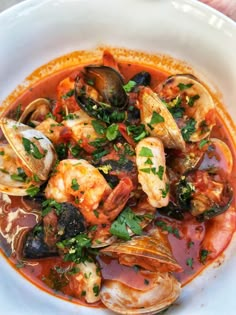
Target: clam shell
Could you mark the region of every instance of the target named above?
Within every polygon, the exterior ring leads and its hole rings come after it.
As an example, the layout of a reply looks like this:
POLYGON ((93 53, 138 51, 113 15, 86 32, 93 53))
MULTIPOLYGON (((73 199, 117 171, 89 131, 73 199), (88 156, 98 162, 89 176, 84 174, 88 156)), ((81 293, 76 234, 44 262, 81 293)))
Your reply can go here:
POLYGON ((144 291, 132 288, 127 284, 122 283, 116 280, 105 280, 103 284, 102 288, 100 292, 100 296, 102 301, 107 308, 117 313, 122 314, 130 315, 145 314, 155 314, 165 309, 169 306, 179 297, 181 289, 180 283, 169 273, 160 273, 158 272, 153 275, 155 277, 154 281, 154 285, 151 289, 144 291))

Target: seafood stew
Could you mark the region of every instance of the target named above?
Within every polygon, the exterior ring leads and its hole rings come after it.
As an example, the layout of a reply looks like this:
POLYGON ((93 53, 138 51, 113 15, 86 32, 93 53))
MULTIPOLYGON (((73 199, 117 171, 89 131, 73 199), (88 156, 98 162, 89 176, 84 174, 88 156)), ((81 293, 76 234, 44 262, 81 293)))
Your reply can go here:
POLYGON ((139 64, 119 62, 105 49, 101 62, 64 70, 41 81, 6 110, 0 121, 1 133, 0 155, 1 161, 1 173, 0 190, 1 194, 0 231, 1 247, 11 263, 16 265, 24 276, 48 292, 55 292, 60 297, 93 307, 104 305, 112 311, 123 314, 154 314, 170 306, 181 295, 181 288, 223 252, 229 243, 235 230, 235 211, 233 177, 235 150, 233 142, 208 88, 196 77, 188 73, 175 74, 139 64))

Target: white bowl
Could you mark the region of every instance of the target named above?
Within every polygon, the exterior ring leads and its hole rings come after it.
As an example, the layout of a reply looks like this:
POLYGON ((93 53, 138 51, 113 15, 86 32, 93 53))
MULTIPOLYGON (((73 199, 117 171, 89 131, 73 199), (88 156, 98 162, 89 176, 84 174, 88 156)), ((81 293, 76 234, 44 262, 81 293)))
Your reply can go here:
MULTIPOLYGON (((102 44, 133 49, 155 53, 165 53, 185 61, 205 77, 211 86, 222 92, 223 101, 236 122, 236 23, 212 9, 194 0, 40 0, 28 0, 0 14, 0 102, 36 68, 57 57, 75 50, 92 49, 102 44)), ((182 315, 215 315, 219 314, 236 315, 236 302, 234 290, 236 279, 236 242, 234 238, 224 255, 224 263, 218 268, 215 263, 185 287, 177 304, 169 309, 165 314, 182 315)), ((21 315, 25 314, 36 315, 111 314, 108 310, 101 309, 85 308, 57 298, 42 291, 27 281, 21 276, 0 255, 0 301, 1 313, 9 315, 21 315)))

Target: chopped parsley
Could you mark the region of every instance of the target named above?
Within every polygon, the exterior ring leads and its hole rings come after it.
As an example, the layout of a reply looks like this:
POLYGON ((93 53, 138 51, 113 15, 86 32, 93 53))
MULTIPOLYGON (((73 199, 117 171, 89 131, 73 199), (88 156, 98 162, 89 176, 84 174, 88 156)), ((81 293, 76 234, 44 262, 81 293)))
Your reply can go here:
POLYGON ((99 294, 100 289, 98 285, 94 285, 93 287, 93 291, 95 296, 98 296, 99 294))
POLYGON ((12 179, 16 181, 25 182, 27 178, 27 176, 22 168, 17 168, 17 172, 16 174, 12 174, 11 176, 11 180, 12 179))
POLYGON ((128 93, 132 91, 132 89, 138 84, 134 81, 130 80, 128 83, 123 86, 123 88, 127 94, 128 93))
POLYGON ((76 178, 73 178, 71 182, 71 186, 72 190, 76 191, 79 190, 79 186, 80 187, 78 183, 76 178))
POLYGON ((151 149, 150 149, 146 147, 142 147, 140 151, 139 156, 144 157, 153 157, 153 153, 152 153, 151 149))
POLYGON ((193 261, 194 263, 193 258, 187 258, 186 263, 186 265, 193 269, 193 261))
POLYGON ((200 262, 203 264, 205 264, 208 256, 210 252, 208 250, 204 249, 203 248, 200 252, 200 262))
POLYGON ((4 151, 0 151, 0 155, 2 156, 6 153, 4 151))
POLYGON ((127 126, 127 131, 128 135, 131 135, 134 141, 137 142, 143 139, 149 135, 150 134, 146 131, 145 126, 144 124, 137 125, 139 126, 133 125, 127 126))
POLYGON ((75 91, 76 90, 72 89, 70 90, 66 93, 64 95, 63 94, 61 98, 64 99, 66 99, 73 96, 75 91))
POLYGON ((167 182, 166 185, 165 189, 161 189, 162 197, 162 198, 166 198, 169 192, 170 186, 167 182))
POLYGON ((26 193, 31 197, 34 197, 36 194, 37 196, 37 194, 40 190, 40 188, 36 186, 32 185, 30 187, 26 189, 26 193))
POLYGON ((188 106, 193 107, 194 104, 196 100, 197 100, 201 97, 198 95, 193 95, 195 96, 188 97, 187 101, 188 105, 188 106))
POLYGON ((165 121, 164 117, 162 116, 158 113, 154 111, 153 111, 150 123, 148 124, 152 125, 160 123, 165 121))
POLYGON ((49 199, 45 200, 42 204, 42 216, 45 216, 46 215, 53 210, 55 210, 56 214, 59 215, 62 213, 63 209, 62 210, 62 205, 55 200, 53 199, 49 199))
POLYGON ((141 221, 141 218, 134 213, 129 207, 126 207, 112 224, 110 229, 110 233, 124 240, 128 240, 131 238, 127 229, 129 227, 133 233, 137 235, 141 235, 142 233, 142 229, 140 225, 141 221))
POLYGON ((181 133, 183 137, 183 138, 185 141, 189 141, 191 136, 196 130, 195 125, 196 127, 196 122, 193 118, 189 118, 191 119, 187 120, 186 125, 181 129, 181 133))
POLYGON ((22 141, 25 151, 31 155, 35 158, 37 159, 41 159, 45 156, 46 152, 45 150, 44 153, 41 153, 38 148, 33 142, 26 138, 22 137, 22 141))
POLYGON ((160 221, 156 221, 156 225, 161 228, 162 231, 167 231, 169 233, 174 235, 178 238, 180 238, 179 231, 177 228, 173 228, 172 226, 167 224, 165 221, 159 220, 160 221))
POLYGON ((94 129, 97 134, 101 135, 105 135, 106 131, 106 127, 103 125, 105 124, 97 120, 92 120, 91 122, 94 129))
POLYGON ((179 90, 182 91, 190 88, 194 85, 191 83, 187 84, 181 83, 179 83, 178 86, 179 90))
POLYGON ((206 139, 202 139, 199 143, 199 148, 202 149, 205 145, 209 143, 210 141, 206 139))
POLYGON ((119 134, 118 125, 113 123, 114 124, 112 124, 107 128, 106 133, 106 138, 110 141, 115 140, 118 136, 119 134))
POLYGON ((80 234, 68 239, 64 240, 56 244, 59 249, 63 250, 64 254, 64 261, 71 261, 77 263, 88 261, 92 261, 88 254, 95 254, 97 250, 93 250, 91 247, 92 243, 90 238, 85 234, 80 234))

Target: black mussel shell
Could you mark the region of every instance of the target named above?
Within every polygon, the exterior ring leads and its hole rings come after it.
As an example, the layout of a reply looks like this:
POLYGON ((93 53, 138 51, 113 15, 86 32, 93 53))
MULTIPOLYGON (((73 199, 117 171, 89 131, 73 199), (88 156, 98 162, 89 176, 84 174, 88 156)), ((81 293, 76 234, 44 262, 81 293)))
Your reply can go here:
POLYGON ((86 228, 85 221, 82 215, 76 207, 69 203, 62 203, 62 212, 60 216, 59 215, 58 225, 58 229, 60 237, 60 241, 70 238, 74 237, 75 236, 86 231, 86 228))
POLYGON ((138 73, 133 76, 130 80, 131 81, 132 81, 136 82, 136 84, 131 91, 136 91, 137 87, 142 86, 149 86, 151 82, 151 77, 150 73, 149 73, 145 71, 142 71, 138 73))
POLYGON ((174 203, 170 201, 168 205, 165 207, 159 208, 158 211, 160 214, 177 220, 183 220, 184 218, 184 213, 181 209, 181 207, 174 203))
POLYGON ((113 68, 106 66, 87 66, 85 68, 86 72, 85 77, 86 75, 87 82, 91 81, 93 82, 93 86, 99 93, 103 97, 103 102, 108 104, 116 108, 124 108, 127 104, 128 99, 123 87, 124 86, 124 82, 120 74, 113 68))
POLYGON ((44 241, 44 234, 43 225, 41 224, 37 224, 32 230, 27 233, 24 246, 22 256, 23 254, 23 258, 32 259, 36 259, 41 258, 50 257, 58 255, 58 251, 56 247, 49 247, 44 241))

